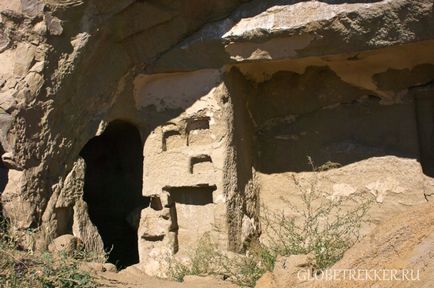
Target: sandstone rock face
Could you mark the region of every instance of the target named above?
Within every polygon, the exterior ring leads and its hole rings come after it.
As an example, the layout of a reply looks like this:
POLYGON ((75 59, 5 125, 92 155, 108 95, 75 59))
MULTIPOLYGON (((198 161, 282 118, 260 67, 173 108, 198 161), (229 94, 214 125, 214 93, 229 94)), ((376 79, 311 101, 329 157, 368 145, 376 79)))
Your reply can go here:
MULTIPOLYGON (((375 157, 339 168, 321 172, 282 173, 278 175, 259 174, 258 181, 261 186, 261 200, 267 208, 276 211, 282 211, 289 217, 303 217, 299 214, 306 209, 301 197, 304 192, 300 190, 299 185, 307 186, 313 184, 318 193, 329 199, 350 198, 355 194, 369 198, 374 197, 374 203, 369 207, 368 217, 369 223, 362 227, 362 234, 367 234, 376 224, 381 223, 395 214, 406 211, 409 207, 426 203, 433 191, 433 179, 424 175, 418 162, 414 160, 400 158, 393 156, 375 157), (298 176, 298 186, 294 181, 293 174, 298 176), (287 202, 292 203, 292 207, 288 206, 287 202)), ((346 203, 341 211, 355 209, 357 203, 346 203)), ((266 232, 262 235, 266 238, 266 232)))
POLYGON ((313 269, 310 267, 313 255, 292 255, 288 257, 278 256, 276 260, 275 266, 272 272, 268 272, 263 275, 257 282, 255 287, 258 288, 265 287, 263 288, 282 287, 294 287, 301 282, 304 282, 297 277, 306 271, 313 269))
POLYGON ((343 167, 317 173, 319 186, 326 197, 351 197, 355 192, 373 196, 376 200, 369 213, 373 224, 363 228, 365 234, 395 214, 430 201, 434 191, 433 108, 434 82, 434 16, 432 0, 332 1, 186 0, 178 1, 92 0, 0 1, 0 97, 1 207, 18 234, 37 228, 35 248, 46 249, 52 240, 64 235, 74 235, 93 251, 112 251, 110 260, 121 268, 137 263, 135 267, 151 275, 167 276, 168 263, 175 257, 184 257, 206 233, 221 250, 244 252, 250 243, 267 235, 260 222, 261 203, 294 216, 281 197, 297 206, 300 192, 291 180, 293 175, 306 182, 314 175, 306 163, 308 155, 320 166, 328 161, 340 163, 343 167))
POLYGON ((276 286, 274 276, 272 272, 268 271, 257 281, 255 287, 258 288, 262 287, 265 288, 271 288, 276 286))
POLYGON ((330 268, 333 269, 363 269, 367 270, 374 269, 394 269, 398 271, 397 276, 398 279, 405 279, 402 281, 382 281, 377 279, 373 279, 366 281, 309 281, 300 284, 294 287, 373 287, 377 286, 384 287, 429 287, 433 285, 434 281, 432 276, 433 238, 433 206, 431 204, 415 207, 407 212, 391 218, 385 223, 376 228, 371 234, 359 243, 347 251, 343 259, 330 268), (408 278, 402 278, 402 270, 414 271, 412 277, 408 271, 408 278))
POLYGON ((306 288, 321 287, 427 287, 433 286, 432 268, 433 230, 433 205, 422 204, 414 207, 406 212, 396 215, 380 225, 361 241, 345 253, 344 258, 330 268, 329 271, 358 270, 362 271, 362 276, 358 279, 363 279, 363 271, 387 270, 388 271, 395 270, 397 280, 391 280, 391 272, 386 272, 385 277, 379 278, 373 277, 356 281, 348 277, 344 278, 341 273, 339 280, 327 280, 319 274, 317 278, 305 276, 310 272, 299 265, 298 270, 299 276, 288 277, 289 273, 294 272, 294 266, 289 265, 282 268, 282 261, 278 262, 275 271, 265 274, 257 283, 257 287, 269 287, 273 288, 284 287, 302 287, 306 288), (408 274, 404 279, 402 273, 408 274), (287 273, 281 273, 282 269, 287 273))

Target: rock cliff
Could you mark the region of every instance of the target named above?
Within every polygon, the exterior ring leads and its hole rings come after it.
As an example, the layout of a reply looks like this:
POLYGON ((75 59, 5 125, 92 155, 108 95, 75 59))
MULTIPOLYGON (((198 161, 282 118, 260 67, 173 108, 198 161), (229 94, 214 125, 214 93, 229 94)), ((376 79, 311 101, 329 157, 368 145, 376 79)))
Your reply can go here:
POLYGON ((286 0, 87 0, 0 0, 0 100, 1 204, 4 216, 10 219, 17 236, 29 230, 35 231, 35 239, 23 238, 23 245, 36 249, 46 249, 53 239, 70 233, 81 240, 85 246, 97 251, 110 250, 110 261, 123 268, 134 264, 148 274, 165 278, 169 259, 181 258, 207 233, 223 251, 244 252, 251 242, 259 240, 267 233, 260 225, 261 202, 271 209, 293 213, 280 199, 284 198, 296 204, 297 190, 290 175, 308 179, 313 175, 305 157, 310 156, 319 166, 332 160, 343 167, 318 173, 320 186, 328 196, 345 197, 357 192, 376 196, 370 212, 374 224, 363 228, 365 235, 387 219, 416 205, 427 205, 434 193, 434 107, 434 13, 432 0, 328 0, 308 1, 286 0))

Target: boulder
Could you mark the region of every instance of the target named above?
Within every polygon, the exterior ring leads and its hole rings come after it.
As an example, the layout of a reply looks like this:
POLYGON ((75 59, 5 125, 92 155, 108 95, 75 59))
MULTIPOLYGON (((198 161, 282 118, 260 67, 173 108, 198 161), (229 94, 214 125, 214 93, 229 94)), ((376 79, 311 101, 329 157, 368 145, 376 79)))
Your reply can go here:
POLYGON ((57 254, 57 253, 61 253, 72 254, 73 252, 82 248, 82 241, 78 238, 72 235, 68 234, 59 237, 55 239, 50 243, 48 248, 50 252, 57 254))

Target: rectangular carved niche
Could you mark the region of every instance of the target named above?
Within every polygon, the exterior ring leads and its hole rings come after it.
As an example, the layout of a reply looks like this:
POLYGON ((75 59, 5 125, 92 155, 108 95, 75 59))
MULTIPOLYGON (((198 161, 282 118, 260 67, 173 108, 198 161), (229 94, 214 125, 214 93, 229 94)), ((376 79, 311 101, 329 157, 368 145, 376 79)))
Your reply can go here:
POLYGON ((190 174, 209 173, 214 172, 214 169, 212 160, 210 156, 208 155, 201 155, 193 157, 190 160, 190 174))
POLYGON ((216 189, 216 185, 199 187, 176 187, 164 188, 170 195, 171 203, 171 218, 173 223, 176 223, 176 242, 180 250, 188 251, 188 249, 195 246, 204 233, 211 231, 214 223, 214 216, 213 193, 216 189))
POLYGON ((57 236, 60 236, 66 234, 72 234, 73 216, 73 207, 58 207, 60 208, 55 208, 55 217, 57 224, 56 230, 57 236))
POLYGON ((202 187, 173 187, 168 189, 171 199, 176 203, 187 205, 205 205, 213 203, 213 192, 217 188, 214 186, 204 186, 202 187))
POLYGON ((198 118, 190 119, 187 123, 186 132, 187 130, 187 144, 188 146, 200 144, 208 144, 211 142, 210 127, 209 123, 210 119, 209 117, 202 117, 198 118))
POLYGON ((182 136, 180 132, 176 130, 170 130, 163 133, 162 151, 166 151, 178 148, 184 146, 185 146, 185 141, 182 136))

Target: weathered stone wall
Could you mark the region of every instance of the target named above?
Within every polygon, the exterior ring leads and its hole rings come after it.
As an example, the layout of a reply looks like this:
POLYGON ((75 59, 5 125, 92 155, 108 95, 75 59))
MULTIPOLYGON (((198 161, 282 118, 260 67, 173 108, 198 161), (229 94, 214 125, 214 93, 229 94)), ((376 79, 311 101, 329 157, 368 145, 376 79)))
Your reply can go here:
POLYGON ((3 151, 2 160, 8 172, 7 183, 1 197, 4 215, 10 219, 18 235, 29 229, 34 230, 36 239, 23 239, 24 244, 43 250, 56 237, 70 233, 82 239, 89 249, 103 250, 103 239, 90 218, 83 192, 88 164, 79 156, 84 146, 95 136, 102 135, 113 121, 120 120, 137 127, 143 146, 143 197, 149 197, 150 205, 128 219, 132 223, 138 223, 138 247, 142 269, 150 274, 164 276, 168 258, 183 256, 207 232, 221 249, 241 252, 261 235, 259 220, 261 201, 275 209, 285 209, 281 196, 295 203, 298 191, 288 179, 292 173, 304 171, 301 176, 310 178, 305 160, 309 154, 319 164, 329 161, 340 162, 345 167, 321 173, 321 185, 327 194, 343 196, 362 191, 376 196, 377 202, 370 215, 378 222, 396 212, 429 200, 432 193, 432 182, 434 155, 432 148, 434 57, 434 25, 433 4, 431 0, 335 1, 251 1, 235 0, 213 1, 149 1, 119 0, 89 1, 24 0, 20 1, 0 1, 0 140, 3 151))
MULTIPOLYGON (((1 36, 2 44, 1 56, 2 130, 1 142, 5 152, 2 158, 10 169, 8 184, 2 196, 5 215, 10 218, 17 229, 37 228, 42 224, 47 205, 55 190, 70 172, 78 158, 80 151, 91 138, 102 133, 109 122, 115 119, 123 119, 135 124, 145 137, 158 125, 162 124, 178 111, 164 113, 158 118, 151 109, 137 109, 132 96, 134 75, 160 53, 166 50, 207 21, 220 17, 237 5, 237 1, 220 1, 202 8, 199 0, 193 7, 187 2, 166 3, 162 6, 134 1, 92 1, 85 3, 81 1, 39 1, 35 0, 5 5, 2 9, 15 8, 2 12, 1 36), (149 20, 130 25, 129 19, 133 19, 136 13, 142 13, 140 18, 149 20), (164 36, 148 45, 151 36, 160 33, 164 36)), ((49 239, 42 236, 40 246, 47 246, 49 239)))
POLYGON ((162 114, 167 107, 184 111, 178 116, 168 120, 150 133, 144 145, 144 162, 143 195, 151 198, 151 206, 142 210, 139 232, 140 258, 146 273, 159 275, 160 265, 175 255, 186 255, 205 234, 210 234, 211 238, 223 249, 227 249, 228 240, 226 210, 226 199, 224 183, 225 162, 228 152, 230 134, 228 129, 227 100, 228 96, 219 70, 205 70, 194 72, 149 76, 138 76, 135 81, 135 98, 139 104, 145 106, 152 105, 162 114))

